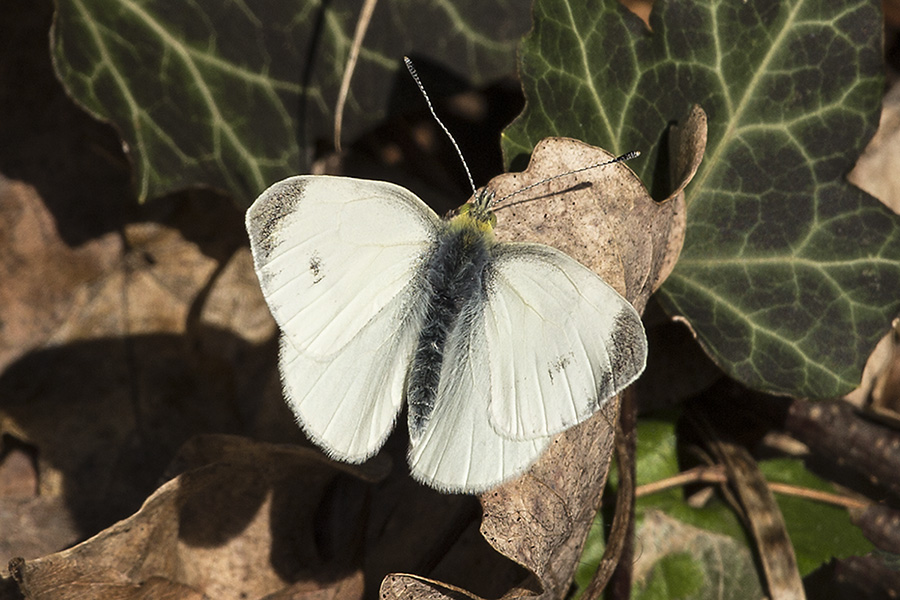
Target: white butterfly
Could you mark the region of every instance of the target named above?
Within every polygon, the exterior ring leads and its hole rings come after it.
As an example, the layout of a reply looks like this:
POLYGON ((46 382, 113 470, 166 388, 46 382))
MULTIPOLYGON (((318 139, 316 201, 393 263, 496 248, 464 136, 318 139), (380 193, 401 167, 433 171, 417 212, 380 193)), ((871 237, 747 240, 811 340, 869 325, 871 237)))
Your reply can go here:
POLYGON ((410 439, 409 462, 413 477, 439 490, 478 493, 523 473, 543 452, 554 435, 582 421, 639 376, 646 364, 647 342, 636 310, 600 277, 560 251, 538 244, 494 242, 492 232, 491 194, 481 193, 451 221, 442 220, 410 191, 390 183, 329 176, 296 176, 273 185, 256 200, 245 216, 255 265, 265 298, 281 330, 280 368, 286 397, 306 435, 334 458, 358 463, 374 455, 386 441, 406 398, 410 439))

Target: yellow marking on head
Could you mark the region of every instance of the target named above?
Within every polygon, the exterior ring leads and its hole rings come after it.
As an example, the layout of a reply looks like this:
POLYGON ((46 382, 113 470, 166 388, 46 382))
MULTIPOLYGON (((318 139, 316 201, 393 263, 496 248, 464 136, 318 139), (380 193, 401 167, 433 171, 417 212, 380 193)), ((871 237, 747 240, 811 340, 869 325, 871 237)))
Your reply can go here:
POLYGON ((467 204, 459 209, 459 214, 452 218, 449 225, 453 228, 475 230, 481 234, 491 236, 496 220, 491 212, 485 217, 476 215, 474 211, 469 208, 472 204, 467 204))
POLYGON ((496 225, 496 217, 490 209, 494 196, 493 192, 485 188, 477 192, 472 200, 459 208, 458 215, 452 219, 451 224, 461 227, 468 227, 476 229, 487 234, 491 234, 493 229, 496 225))

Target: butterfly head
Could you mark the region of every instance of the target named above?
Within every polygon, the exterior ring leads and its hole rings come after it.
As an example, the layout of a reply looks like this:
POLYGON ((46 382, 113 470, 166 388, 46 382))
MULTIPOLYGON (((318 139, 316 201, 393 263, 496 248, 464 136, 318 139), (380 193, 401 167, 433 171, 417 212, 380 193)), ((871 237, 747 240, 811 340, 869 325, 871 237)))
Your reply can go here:
POLYGON ((459 208, 456 218, 467 223, 485 232, 489 232, 496 226, 496 217, 491 209, 495 195, 493 191, 487 188, 480 188, 475 194, 470 202, 468 202, 459 208))

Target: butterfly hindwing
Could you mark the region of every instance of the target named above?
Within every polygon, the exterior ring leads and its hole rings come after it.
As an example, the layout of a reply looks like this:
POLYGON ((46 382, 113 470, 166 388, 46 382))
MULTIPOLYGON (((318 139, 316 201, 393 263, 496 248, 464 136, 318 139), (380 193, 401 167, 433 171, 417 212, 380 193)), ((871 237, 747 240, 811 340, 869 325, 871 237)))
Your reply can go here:
POLYGON ((319 360, 297 350, 283 334, 280 344, 279 363, 286 398, 306 435, 331 456, 350 462, 358 462, 370 457, 381 447, 392 429, 402 404, 405 376, 416 339, 417 329, 406 324, 401 327, 406 309, 400 299, 390 304, 338 353, 326 360, 319 360))
POLYGON ((424 258, 435 242, 440 221, 430 209, 411 193, 390 183, 321 176, 304 176, 287 179, 266 190, 247 212, 247 224, 256 269, 265 298, 282 332, 280 364, 286 398, 306 433, 334 457, 353 462, 364 460, 380 448, 393 426, 402 403, 404 379, 421 325, 422 287, 418 279, 424 258))
POLYGON ((515 440, 498 433, 488 420, 488 407, 491 401, 490 366, 479 301, 468 304, 447 338, 434 411, 421 437, 410 444, 409 462, 413 477, 443 491, 474 493, 481 492, 524 472, 546 449, 551 438, 515 440))
POLYGON ((586 419, 606 401, 637 378, 645 366, 647 346, 641 319, 632 306, 596 274, 558 250, 537 244, 510 243, 498 245, 486 279, 484 318, 491 382, 490 423, 502 434, 522 440, 555 434, 586 419))

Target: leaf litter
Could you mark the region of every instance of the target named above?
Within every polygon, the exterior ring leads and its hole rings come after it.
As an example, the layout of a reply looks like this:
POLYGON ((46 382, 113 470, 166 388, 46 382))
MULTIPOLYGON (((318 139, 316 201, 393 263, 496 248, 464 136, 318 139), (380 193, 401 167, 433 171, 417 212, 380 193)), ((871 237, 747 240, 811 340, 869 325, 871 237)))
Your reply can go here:
MULTIPOLYGON (((430 493, 407 478, 401 440, 393 444, 393 475, 379 484, 363 483, 356 469, 326 461, 310 449, 267 446, 240 437, 215 443, 204 464, 186 463, 140 506, 142 498, 168 476, 165 465, 181 443, 183 453, 210 440, 206 433, 231 432, 275 442, 295 441, 301 437, 283 405, 274 366, 273 326, 255 287, 244 247, 222 240, 221 227, 203 226, 210 214, 230 214, 215 199, 190 196, 149 206, 153 220, 128 224, 100 261, 104 266, 76 283, 90 299, 60 322, 57 346, 43 345, 15 361, 0 380, 0 390, 17 401, 2 404, 4 431, 38 448, 42 496, 59 499, 75 525, 61 546, 107 527, 86 541, 60 553, 15 563, 13 574, 29 597, 39 598, 50 590, 68 589, 97 597, 102 589, 115 590, 119 597, 211 596, 226 598, 232 589, 253 597, 296 597, 308 593, 353 598, 391 572, 430 573, 484 596, 557 593, 556 584, 570 578, 606 476, 615 402, 595 418, 556 440, 545 458, 527 476, 482 498, 485 516, 479 528, 491 544, 514 560, 506 563, 478 535, 478 514, 471 498, 430 493), (363 520, 343 527, 356 533, 377 529, 381 535, 331 547, 327 567, 319 554, 321 539, 295 533, 348 501, 363 520), (289 511, 294 529, 271 524, 286 517, 275 504, 299 503, 289 511), (474 576, 471 561, 495 566, 474 576), (353 503, 364 497, 366 511, 353 503)), ((651 242, 643 245, 641 276, 627 293, 646 302, 669 245, 676 198, 655 211, 668 213, 651 242)), ((409 579, 391 575, 381 588, 385 594, 409 579)), ((565 140, 577 148, 577 160, 584 159, 584 145, 565 140)), ((53 261, 64 270, 72 259, 53 261)))

